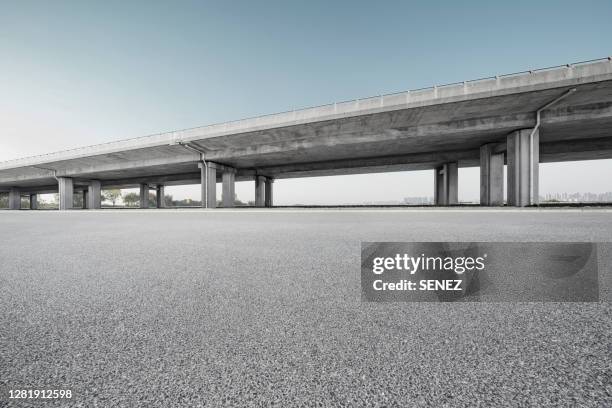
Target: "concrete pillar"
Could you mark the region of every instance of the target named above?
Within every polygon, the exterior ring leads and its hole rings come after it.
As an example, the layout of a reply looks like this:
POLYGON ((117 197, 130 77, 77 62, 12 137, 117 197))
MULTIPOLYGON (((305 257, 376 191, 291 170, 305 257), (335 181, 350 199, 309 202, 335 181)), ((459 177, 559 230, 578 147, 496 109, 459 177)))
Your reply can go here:
POLYGON ((92 180, 88 186, 87 201, 88 201, 87 206, 88 209, 101 209, 101 182, 97 180, 92 180))
POLYGON ((235 193, 235 169, 225 167, 223 170, 222 177, 222 202, 224 208, 230 208, 234 207, 235 193))
POLYGON ((71 178, 63 177, 58 177, 59 197, 59 210, 68 210, 73 208, 73 202, 74 198, 73 194, 74 192, 73 185, 73 181, 71 178))
POLYGON ((262 176, 255 176, 255 207, 265 207, 266 189, 266 177, 262 176))
POLYGON ((539 202, 539 131, 536 131, 531 138, 532 129, 525 129, 516 131, 507 136, 507 202, 509 206, 515 206, 522 207, 530 205, 537 205, 539 202))
POLYGON ((140 208, 144 209, 149 207, 149 188, 148 184, 144 183, 140 183, 140 208))
POLYGON ((156 188, 156 207, 159 208, 164 208, 165 206, 165 192, 164 185, 157 185, 156 188))
POLYGON ((454 205, 458 204, 458 162, 450 162, 436 168, 434 172, 434 199, 435 205, 447 206, 448 205, 454 205))
POLYGON ((201 175, 201 200, 203 208, 216 208, 216 190, 217 168, 218 167, 215 163, 207 162, 205 166, 204 162, 200 162, 198 165, 200 169, 201 175))
POLYGON ((8 201, 10 211, 11 210, 17 210, 21 209, 21 198, 19 189, 15 188, 11 188, 9 192, 9 196, 8 201))
POLYGON ((446 205, 445 199, 446 197, 447 188, 445 167, 443 164, 443 166, 434 168, 434 205, 446 205))
POLYGON ((491 143, 481 146, 480 151, 480 204, 483 206, 503 206, 503 180, 504 156, 504 152, 497 152, 498 143, 491 143))
POLYGON ((88 207, 88 190, 82 190, 82 209, 87 209, 88 207))
POLYGON ((35 210, 38 209, 38 205, 37 194, 30 194, 29 196, 30 208, 31 210, 35 210))
POLYGON ((265 207, 273 207, 273 187, 274 179, 267 177, 265 181, 265 207))

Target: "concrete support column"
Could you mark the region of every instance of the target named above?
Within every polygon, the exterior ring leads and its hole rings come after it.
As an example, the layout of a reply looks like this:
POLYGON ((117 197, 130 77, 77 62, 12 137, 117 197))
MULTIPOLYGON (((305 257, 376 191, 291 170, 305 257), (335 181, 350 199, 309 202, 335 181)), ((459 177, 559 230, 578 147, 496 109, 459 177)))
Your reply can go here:
POLYGON ((450 163, 446 163, 436 168, 434 172, 434 199, 435 205, 447 206, 448 205, 454 205, 458 204, 458 162, 452 162, 450 163))
POLYGON ((59 197, 59 210, 68 210, 73 208, 74 195, 73 182, 72 178, 62 177, 58 177, 59 197))
POLYGON ((30 194, 29 197, 30 206, 30 210, 34 210, 38 209, 38 205, 37 194, 30 194))
POLYGON ((165 206, 165 192, 164 185, 157 185, 156 188, 156 207, 159 208, 164 208, 165 206))
POLYGON ((88 203, 87 204, 88 209, 101 209, 101 182, 97 180, 92 180, 89 185, 88 189, 87 198, 88 203))
POLYGON ((8 201, 10 211, 11 210, 19 210, 21 207, 21 198, 19 189, 15 188, 11 188, 9 192, 9 196, 8 201))
POLYGON ((497 152, 499 144, 495 143, 492 143, 481 146, 480 151, 480 204, 483 206, 503 206, 503 180, 504 158, 504 152, 497 152))
POLYGON ((267 177, 265 180, 265 207, 273 207, 273 187, 274 179, 267 177))
POLYGON ((145 208, 149 208, 149 188, 148 184, 144 183, 140 183, 140 208, 144 209, 145 208))
POLYGON ((255 176, 255 207, 265 207, 266 189, 266 177, 262 176, 255 176))
POLYGON ((210 162, 200 162, 198 166, 199 166, 201 174, 201 200, 203 208, 216 208, 216 192, 217 170, 218 166, 214 163, 210 162))
POLYGON ((82 209, 87 209, 88 207, 88 190, 82 190, 82 209))
POLYGON ((509 206, 515 206, 522 207, 530 205, 537 205, 539 202, 539 130, 531 136, 532 129, 525 129, 516 131, 507 136, 507 202, 509 206))
POLYGON ((234 207, 235 193, 235 169, 225 167, 223 170, 222 177, 222 202, 224 208, 230 208, 234 207))

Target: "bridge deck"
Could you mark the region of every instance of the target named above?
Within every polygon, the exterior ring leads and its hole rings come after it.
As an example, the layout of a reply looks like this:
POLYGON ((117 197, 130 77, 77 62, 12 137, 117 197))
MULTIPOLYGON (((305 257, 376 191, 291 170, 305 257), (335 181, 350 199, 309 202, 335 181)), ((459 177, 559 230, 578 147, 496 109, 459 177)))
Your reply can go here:
POLYGON ((33 190, 57 187, 53 175, 85 180, 98 179, 106 186, 136 184, 145 180, 176 184, 199 182, 198 154, 176 143, 187 142, 206 152, 206 160, 237 168, 236 180, 251 178, 255 173, 278 178, 435 168, 443 162, 458 161, 460 166, 477 166, 481 144, 503 140, 511 131, 534 126, 536 110, 568 90, 576 87, 576 92, 542 114, 540 162, 555 161, 612 158, 612 60, 606 59, 597 61, 459 83, 351 101, 103 144, 0 163, 0 190, 15 187, 33 190))

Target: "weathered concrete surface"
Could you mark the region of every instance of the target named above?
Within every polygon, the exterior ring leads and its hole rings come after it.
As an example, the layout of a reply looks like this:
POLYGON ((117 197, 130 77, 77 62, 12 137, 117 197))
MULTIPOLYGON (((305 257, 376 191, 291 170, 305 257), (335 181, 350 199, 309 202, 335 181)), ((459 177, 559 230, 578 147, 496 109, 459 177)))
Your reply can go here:
POLYGON ((9 191, 8 200, 8 208, 12 210, 19 210, 21 207, 21 198, 19 189, 15 188, 11 188, 9 191))
POLYGON ((182 211, 0 212, 0 231, 10 231, 10 238, 0 246, 0 329, 0 385, 31 389, 45 385, 72 389, 82 406, 283 406, 336 406, 467 407, 480 406, 601 407, 612 405, 609 392, 612 332, 612 308, 609 302, 589 303, 419 304, 360 302, 360 241, 612 241, 611 212, 579 211, 273 211, 265 210, 221 211, 182 211))
POLYGON ((145 183, 141 183, 139 187, 139 206, 141 209, 148 208, 149 206, 149 185, 145 183))
POLYGON ((497 151, 497 144, 493 143, 484 144, 480 149, 480 204, 487 206, 502 206, 504 201, 503 192, 503 186, 504 154, 497 151))
POLYGON ((165 190, 164 185, 157 185, 156 188, 156 208, 163 208, 166 206, 165 203, 165 190))
POLYGON ((445 163, 457 161, 460 166, 478 165, 480 145, 504 141, 509 132, 534 127, 536 110, 570 89, 577 88, 573 94, 543 113, 540 134, 541 162, 612 157, 612 61, 604 60, 595 62, 480 80, 334 104, 313 108, 133 139, 0 163, 0 188, 20 187, 24 193, 58 189, 52 174, 74 178, 76 185, 98 179, 106 186, 136 186, 141 182, 164 184, 168 181, 178 184, 199 180, 199 154, 176 143, 188 143, 204 152, 207 160, 237 169, 236 180, 251 178, 258 174, 278 178, 435 168, 445 163))
POLYGON ((222 203, 224 208, 229 208, 234 207, 235 193, 235 170, 231 169, 224 169, 222 175, 222 203))
POLYGON ((207 163, 200 161, 198 165, 200 169, 200 176, 197 182, 201 184, 201 198, 202 206, 206 208, 216 208, 216 196, 217 170, 218 166, 214 163, 207 163))
POLYGON ((524 129, 511 133, 507 138, 507 190, 508 205, 513 206, 525 206, 538 203, 539 169, 539 131, 534 132, 530 129, 524 129))
POLYGON ((101 209, 101 184, 99 180, 94 180, 89 184, 87 197, 88 201, 88 209, 101 209))
POLYGON ((57 182, 58 182, 59 198, 59 209, 64 210, 73 209, 74 193, 74 186, 72 178, 66 177, 58 177, 57 182))
POLYGON ((30 208, 31 210, 35 210, 38 209, 38 199, 37 194, 30 194, 29 197, 30 208))
POLYGON ((451 163, 446 163, 434 170, 434 204, 444 206, 458 204, 458 162, 453 162, 451 163))
POLYGON ((256 176, 255 179, 255 206, 258 207, 264 207, 265 205, 265 194, 266 182, 264 181, 267 179, 263 176, 256 176))
POLYGON ((265 207, 273 207, 273 188, 274 180, 271 178, 267 177, 265 181, 265 207))

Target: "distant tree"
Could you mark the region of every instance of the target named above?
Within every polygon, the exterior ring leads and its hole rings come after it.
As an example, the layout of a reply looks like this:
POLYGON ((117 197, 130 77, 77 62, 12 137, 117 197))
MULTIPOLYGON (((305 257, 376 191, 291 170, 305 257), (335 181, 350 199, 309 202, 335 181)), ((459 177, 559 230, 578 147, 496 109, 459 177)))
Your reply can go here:
POLYGON ((57 209, 58 206, 57 199, 54 194, 53 199, 49 201, 46 200, 41 196, 38 197, 38 209, 57 209))
POLYGON ((54 195, 53 193, 51 200, 46 200, 43 195, 39 195, 38 198, 38 208, 41 209, 58 209, 59 194, 55 193, 54 195))
POLYGON ((126 194, 122 195, 123 202, 128 206, 130 207, 135 206, 140 200, 140 195, 134 192, 131 192, 126 194))
POLYGON ((0 193, 0 208, 7 208, 8 206, 8 194, 0 193))
POLYGON ((113 207, 115 207, 116 202, 121 195, 121 190, 117 189, 108 189, 110 190, 105 190, 102 192, 102 196, 103 200, 111 202, 113 207))
POLYGON ((166 207, 174 206, 173 205, 173 196, 168 194, 167 193, 164 197, 164 202, 166 207))
POLYGON ((173 206, 178 207, 200 207, 202 203, 200 200, 195 200, 188 198, 180 200, 174 200, 172 203, 173 206))
POLYGON ((199 200, 195 200, 188 198, 180 200, 173 200, 172 202, 172 206, 179 207, 200 207, 201 205, 201 201, 199 200))

